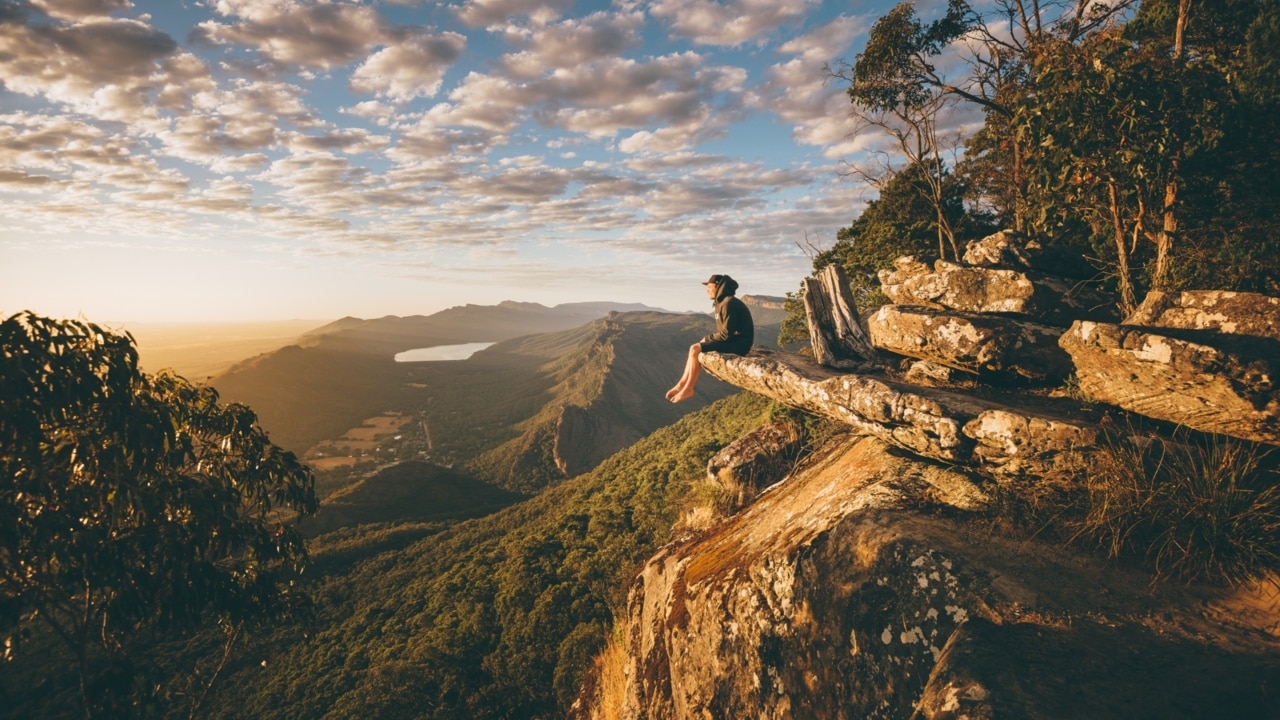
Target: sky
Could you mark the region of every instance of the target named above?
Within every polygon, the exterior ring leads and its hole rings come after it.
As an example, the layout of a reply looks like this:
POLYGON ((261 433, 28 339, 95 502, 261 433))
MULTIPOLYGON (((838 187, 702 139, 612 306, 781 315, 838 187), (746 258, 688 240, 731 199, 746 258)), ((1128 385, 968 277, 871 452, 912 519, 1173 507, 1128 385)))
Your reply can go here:
MULTIPOLYGON (((779 295, 795 290, 812 265, 806 253, 828 246, 873 195, 840 172, 867 144, 855 131, 843 85, 824 68, 857 57, 875 20, 894 3, 883 0, 380 0, 0 0, 0 318, 21 310, 100 322, 238 321, 426 314, 463 303, 633 301, 674 310, 710 310, 701 283, 712 273, 730 273, 746 294, 779 295)), ((939 2, 920 0, 916 9, 926 18, 939 2)))

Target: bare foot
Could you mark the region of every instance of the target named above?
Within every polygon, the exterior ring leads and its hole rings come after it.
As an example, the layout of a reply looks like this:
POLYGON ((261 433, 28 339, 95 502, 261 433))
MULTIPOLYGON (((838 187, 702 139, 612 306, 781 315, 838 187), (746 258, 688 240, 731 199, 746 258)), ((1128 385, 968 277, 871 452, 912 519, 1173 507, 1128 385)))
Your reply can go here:
POLYGON ((666 392, 665 397, 669 400, 674 402, 673 398, 681 391, 682 384, 678 384, 666 392))
POLYGON ((692 398, 694 394, 694 389, 691 387, 686 387, 670 398, 671 402, 676 403, 692 398))

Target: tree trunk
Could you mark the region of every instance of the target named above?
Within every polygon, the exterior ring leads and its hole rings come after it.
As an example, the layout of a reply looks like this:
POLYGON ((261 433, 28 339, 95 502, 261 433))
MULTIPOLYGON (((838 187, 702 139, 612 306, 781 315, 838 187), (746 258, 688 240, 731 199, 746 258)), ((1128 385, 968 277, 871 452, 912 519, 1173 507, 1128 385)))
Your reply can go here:
POLYGON ((1161 230, 1156 239, 1156 258, 1151 287, 1156 290, 1165 290, 1169 285, 1171 270, 1173 244, 1178 225, 1174 207, 1177 201, 1178 187, 1176 179, 1171 179, 1166 183, 1162 214, 1162 223, 1161 230))
POLYGON ((1113 228, 1117 253, 1117 266, 1118 284, 1121 296, 1121 312, 1123 316, 1127 316, 1133 312, 1137 305, 1135 294, 1133 287, 1129 265, 1129 256, 1123 224, 1120 216, 1118 195, 1114 180, 1108 181, 1109 201, 1113 224, 1113 228))

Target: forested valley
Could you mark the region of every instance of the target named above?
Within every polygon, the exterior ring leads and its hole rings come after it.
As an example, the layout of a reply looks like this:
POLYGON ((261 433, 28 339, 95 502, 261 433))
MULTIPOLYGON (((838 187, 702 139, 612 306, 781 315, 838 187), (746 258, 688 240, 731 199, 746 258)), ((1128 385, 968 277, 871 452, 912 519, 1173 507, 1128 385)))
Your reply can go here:
MULTIPOLYGON (((519 321, 502 337, 433 336, 436 342, 502 341, 470 364, 408 380, 392 363, 388 344, 379 356, 352 354, 346 342, 316 341, 335 363, 316 375, 346 388, 309 384, 303 421, 273 430, 300 396, 236 403, 174 375, 140 373, 131 340, 88 323, 15 315, 2 322, 0 379, 0 633, 5 638, 0 676, 0 717, 562 718, 619 615, 637 564, 678 532, 682 513, 708 499, 700 482, 711 454, 781 410, 755 396, 699 387, 710 403, 682 417, 656 405, 639 409, 625 387, 660 390, 707 319, 624 313, 590 326, 583 318, 518 338, 519 321), (306 450, 383 411, 430 421, 435 457, 400 456, 318 473, 299 460, 306 450), (566 404, 601 410, 588 424, 619 446, 606 457, 576 456, 591 469, 565 473, 554 435, 566 404)), ((1280 184, 1280 0, 996 0, 986 3, 953 0, 932 16, 905 2, 874 23, 864 53, 829 72, 848 86, 849 108, 882 143, 884 162, 851 163, 845 171, 875 191, 837 236, 813 248, 814 269, 841 264, 863 309, 879 304, 877 273, 905 254, 956 262, 964 243, 1001 228, 1017 231, 1076 270, 1074 277, 1112 295, 1117 316, 1130 312, 1148 290, 1225 289, 1280 294, 1280 226, 1273 192, 1280 184)), ((301 383, 309 346, 232 370, 273 367, 281 386, 301 383)), ((804 341, 800 300, 792 296, 778 344, 804 341)), ((229 397, 248 386, 228 380, 229 397)))

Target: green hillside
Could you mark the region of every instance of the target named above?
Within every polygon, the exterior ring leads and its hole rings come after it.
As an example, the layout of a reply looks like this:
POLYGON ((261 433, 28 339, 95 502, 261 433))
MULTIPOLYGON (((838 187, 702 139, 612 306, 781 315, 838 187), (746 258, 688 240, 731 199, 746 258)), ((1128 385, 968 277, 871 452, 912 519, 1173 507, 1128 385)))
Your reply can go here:
POLYGON ((725 399, 647 437, 585 474, 493 515, 441 528, 407 526, 418 538, 400 545, 382 528, 325 535, 314 541, 314 552, 324 559, 338 543, 351 563, 311 581, 318 616, 305 639, 297 631, 281 631, 258 642, 229 668, 209 704, 212 718, 559 718, 576 694, 582 674, 602 644, 614 609, 622 607, 628 579, 647 555, 666 540, 692 481, 703 476, 709 455, 761 421, 769 406, 757 396, 741 394, 725 399))
POLYGON ((432 424, 459 430, 487 425, 475 415, 471 422, 457 422, 461 415, 520 407, 530 414, 509 425, 515 433, 498 446, 466 464, 478 476, 518 491, 531 492, 552 482, 590 470, 605 458, 644 436, 717 399, 727 396, 733 389, 712 377, 704 378, 694 399, 676 406, 665 399, 664 392, 678 379, 689 345, 714 328, 708 316, 644 312, 614 314, 568 333, 528 338, 497 345, 460 365, 459 371, 470 373, 466 382, 460 377, 445 383, 432 395, 433 408, 459 414, 432 424), (482 397, 475 392, 477 375, 496 374, 513 359, 546 358, 520 386, 523 392, 511 393, 508 386, 498 385, 493 393, 482 397))
POLYGON ((523 497, 451 470, 420 461, 408 461, 387 467, 357 481, 326 498, 317 514, 301 523, 300 530, 312 536, 355 524, 413 521, 422 522, 461 519, 480 516, 512 504, 523 497))

